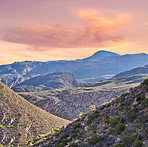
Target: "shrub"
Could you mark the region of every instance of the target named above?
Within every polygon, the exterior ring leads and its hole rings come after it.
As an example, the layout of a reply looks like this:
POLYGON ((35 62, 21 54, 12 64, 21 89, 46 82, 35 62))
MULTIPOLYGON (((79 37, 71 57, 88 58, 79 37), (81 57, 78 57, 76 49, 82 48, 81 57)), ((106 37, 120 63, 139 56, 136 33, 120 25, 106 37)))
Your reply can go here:
POLYGON ((125 127, 125 124, 123 123, 119 123, 115 126, 116 132, 116 134, 120 134, 124 131, 125 127))
POLYGON ((98 117, 98 113, 96 112, 94 112, 88 116, 87 125, 91 124, 92 120, 93 120, 98 117))
POLYGON ((118 144, 113 145, 113 147, 126 147, 125 143, 116 143, 118 144))
POLYGON ((22 113, 17 114, 20 116, 22 116, 22 113))
POLYGON ((74 142, 71 142, 68 147, 78 147, 78 144, 74 142))
POLYGON ((132 147, 142 147, 143 145, 143 143, 142 142, 138 140, 139 141, 135 140, 137 141, 134 141, 132 147))
POLYGON ((145 98, 142 102, 142 104, 144 107, 148 107, 148 98, 145 98))
POLYGON ((130 122, 132 122, 136 119, 137 115, 138 114, 134 111, 129 111, 128 114, 128 116, 127 116, 130 122))
POLYGON ((144 115, 140 117, 139 116, 139 121, 140 123, 144 123, 148 122, 148 115, 144 115))
POLYGON ((75 138, 79 135, 76 133, 72 133, 71 136, 73 138, 75 138))
POLYGON ((79 123, 75 125, 74 124, 73 129, 75 129, 79 128, 81 124, 79 123))
POLYGON ((63 139, 62 142, 65 146, 66 145, 68 141, 68 139, 63 139))
POLYGON ((127 135, 123 135, 125 136, 121 136, 121 142, 127 144, 127 146, 131 146, 134 141, 135 141, 136 137, 136 135, 129 135, 131 136, 127 135))
POLYGON ((86 147, 88 146, 84 143, 82 143, 81 142, 80 147, 86 147))
POLYGON ((22 133, 20 132, 19 131, 18 136, 22 136, 22 133))
POLYGON ((148 78, 147 78, 143 80, 142 84, 144 85, 148 85, 148 78))
POLYGON ((104 139, 104 137, 103 136, 93 135, 89 140, 88 138, 88 143, 93 145, 104 139))
POLYGON ((64 132, 60 134, 60 138, 63 139, 68 137, 69 136, 68 133, 64 133, 64 132))
POLYGON ((111 126, 115 126, 119 121, 120 120, 120 116, 114 116, 116 117, 112 118, 110 122, 111 126))
POLYGON ((64 147, 64 144, 60 143, 62 144, 55 145, 54 147, 64 147))
POLYGON ((0 128, 4 129, 5 127, 2 125, 0 125, 0 128))

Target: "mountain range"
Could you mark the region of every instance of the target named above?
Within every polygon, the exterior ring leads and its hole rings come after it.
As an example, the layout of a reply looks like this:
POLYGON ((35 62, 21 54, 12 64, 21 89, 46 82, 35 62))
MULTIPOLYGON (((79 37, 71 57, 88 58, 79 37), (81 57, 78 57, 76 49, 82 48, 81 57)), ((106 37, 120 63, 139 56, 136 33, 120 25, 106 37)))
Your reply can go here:
POLYGON ((5 65, 1 65, 0 68, 0 80, 5 84, 12 88, 13 87, 22 82, 29 79, 39 75, 49 73, 61 71, 66 71, 71 72, 75 74, 79 81, 83 82, 88 81, 86 82, 93 81, 97 81, 102 80, 106 78, 108 78, 114 75, 127 70, 148 64, 148 54, 140 53, 142 54, 134 54, 118 55, 118 54, 107 51, 99 51, 90 57, 84 59, 80 59, 71 61, 64 61, 66 60, 60 61, 55 61, 41 62, 33 61, 35 62, 30 61, 20 62, 16 62, 11 64, 5 65))

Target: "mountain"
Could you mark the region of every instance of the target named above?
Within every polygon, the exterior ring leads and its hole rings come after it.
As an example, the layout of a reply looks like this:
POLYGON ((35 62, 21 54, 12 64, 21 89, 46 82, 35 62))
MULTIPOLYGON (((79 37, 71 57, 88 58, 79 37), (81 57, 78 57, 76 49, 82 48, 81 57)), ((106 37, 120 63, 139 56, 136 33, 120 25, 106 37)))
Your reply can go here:
POLYGON ((75 85, 79 83, 78 82, 74 74, 73 74, 69 72, 56 72, 54 73, 42 74, 42 75, 34 77, 35 78, 30 78, 29 80, 25 80, 25 81, 11 88, 16 92, 33 92, 45 90, 49 90, 63 88, 67 88, 75 85))
POLYGON ((8 87, 2 83, 0 81, 0 145, 7 146, 24 146, 25 142, 28 140, 36 138, 45 134, 53 132, 54 128, 61 127, 69 123, 69 121, 60 118, 48 113, 45 111, 37 107, 30 103, 20 96, 14 92, 8 87))
POLYGON ((126 71, 122 72, 114 76, 113 78, 123 78, 129 76, 137 75, 144 74, 148 74, 148 65, 147 65, 143 67, 139 67, 126 71))
POLYGON ((88 81, 101 80, 108 78, 109 75, 114 75, 127 70, 141 66, 147 65, 148 63, 148 54, 132 54, 120 55, 106 51, 100 51, 95 54, 91 57, 86 59, 77 60, 69 61, 58 61, 38 62, 33 62, 29 61, 21 62, 16 62, 12 64, 5 65, 1 65, 0 68, 0 80, 4 83, 10 87, 13 87, 18 84, 26 80, 42 74, 63 71, 71 72, 75 74, 79 81, 83 81, 81 82, 88 81))
MULTIPOLYGON (((46 111, 51 113, 55 115, 66 119, 71 120, 75 119, 80 112, 81 112, 85 113, 88 108, 89 110, 89 107, 97 107, 106 102, 110 102, 116 95, 120 95, 123 91, 124 92, 131 87, 134 87, 138 85, 147 77, 148 77, 148 71, 146 72, 142 72, 146 70, 138 70, 138 74, 132 74, 132 72, 128 71, 130 74, 127 75, 123 77, 124 76, 116 76, 107 80, 99 81, 100 82, 82 83, 78 84, 75 86, 70 88, 54 90, 45 91, 28 93, 19 93, 20 95, 30 102, 43 109, 46 111)), ((141 69, 145 69, 147 66, 143 67, 138 67, 141 69)), ((132 71, 136 69, 131 70, 132 71)))
POLYGON ((87 58, 82 59, 85 61, 98 61, 104 58, 112 57, 116 57, 121 55, 111 52, 102 50, 100 51, 99 51, 95 53, 91 56, 87 58))
POLYGON ((77 146, 84 147, 148 147, 148 112, 147 114, 148 108, 148 78, 142 84, 136 87, 130 89, 126 92, 115 98, 109 103, 104 104, 92 111, 88 113, 83 115, 78 119, 59 131, 57 131, 54 135, 50 136, 47 135, 45 141, 42 141, 34 145, 37 147, 47 146, 62 147, 66 146, 71 147, 79 147, 77 146))

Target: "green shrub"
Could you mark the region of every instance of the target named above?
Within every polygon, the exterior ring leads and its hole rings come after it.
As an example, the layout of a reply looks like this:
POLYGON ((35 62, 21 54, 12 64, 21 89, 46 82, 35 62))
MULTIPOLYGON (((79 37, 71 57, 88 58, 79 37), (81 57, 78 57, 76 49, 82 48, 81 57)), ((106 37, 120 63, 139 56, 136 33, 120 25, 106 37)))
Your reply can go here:
POLYGON ((62 142, 65 146, 66 145, 68 141, 68 139, 63 139, 62 142))
POLYGON ((75 125, 74 124, 73 129, 75 129, 79 128, 81 124, 79 123, 75 125))
POLYGON ((143 144, 139 139, 137 142, 137 140, 133 142, 132 147, 142 147, 143 145, 143 144))
POLYGON ((134 111, 129 111, 128 114, 128 116, 127 116, 130 122, 132 122, 136 119, 137 115, 138 114, 134 111))
POLYGON ((148 122, 148 115, 144 115, 140 117, 139 116, 139 121, 140 123, 144 123, 148 122))
POLYGON ((22 113, 17 114, 20 116, 22 116, 22 113))
POLYGON ((126 147, 125 143, 116 143, 118 144, 113 145, 113 147, 126 147))
POLYGON ((72 133, 71 136, 73 138, 75 138, 79 135, 76 133, 72 133))
POLYGON ((86 147, 88 146, 84 143, 82 143, 81 142, 80 147, 86 147))
POLYGON ((60 138, 63 139, 68 137, 69 136, 68 133, 63 132, 63 133, 60 134, 60 138))
POLYGON ((142 104, 144 107, 148 107, 148 98, 145 98, 142 102, 142 104))
POLYGON ((94 119, 98 117, 98 113, 96 112, 94 112, 88 116, 87 125, 91 124, 91 123, 94 119))
POLYGON ((82 138, 83 136, 84 135, 80 135, 80 134, 76 136, 76 139, 82 138))
POLYGON ((4 129, 5 127, 2 125, 0 125, 0 128, 4 129))
POLYGON ((103 136, 93 135, 89 140, 88 138, 88 143, 93 145, 104 139, 104 137, 103 136))
POLYGON ((116 131, 115 129, 116 133, 117 134, 121 134, 124 130, 125 128, 125 124, 123 123, 118 123, 115 127, 116 131))
POLYGON ((120 116, 115 116, 113 119, 112 117, 110 122, 111 126, 115 126, 119 121, 120 120, 120 116))
POLYGON ((66 146, 62 143, 60 144, 53 146, 55 147, 62 147, 66 146))
POLYGON ((137 136, 135 135, 129 135, 131 136, 127 135, 123 135, 125 136, 121 136, 121 142, 127 144, 127 146, 131 146, 133 142, 134 142, 137 136))
POLYGON ((144 85, 148 85, 148 78, 147 78, 143 80, 142 84, 144 85))
POLYGON ((78 147, 78 144, 74 142, 71 142, 68 147, 78 147))
POLYGON ((18 136, 22 136, 22 133, 20 132, 19 131, 18 136))

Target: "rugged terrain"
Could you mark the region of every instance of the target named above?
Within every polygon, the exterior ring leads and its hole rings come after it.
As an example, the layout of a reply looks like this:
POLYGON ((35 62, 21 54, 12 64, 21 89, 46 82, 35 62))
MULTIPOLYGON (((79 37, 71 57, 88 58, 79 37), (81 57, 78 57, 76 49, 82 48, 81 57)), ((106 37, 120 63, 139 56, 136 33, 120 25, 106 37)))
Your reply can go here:
POLYGON ((2 83, 0 81, 0 145, 7 146, 16 146, 23 145, 28 140, 39 137, 43 134, 45 134, 53 132, 55 128, 64 126, 65 125, 69 123, 69 121, 62 119, 51 114, 37 107, 30 103, 20 96, 14 92, 8 87, 2 83))
POLYGON ((86 112, 87 109, 91 109, 88 107, 97 107, 106 102, 108 102, 112 100, 116 95, 120 95, 123 91, 124 92, 131 87, 133 87, 137 85, 147 77, 148 77, 148 72, 144 74, 141 74, 133 75, 123 77, 115 78, 114 77, 110 79, 102 81, 89 83, 83 83, 79 84, 74 87, 66 89, 53 90, 47 91, 38 92, 24 93, 19 93, 19 94, 32 103, 49 112, 55 115, 66 119, 71 120, 75 119, 80 112, 86 112))
POLYGON ((34 145, 39 147, 46 146, 62 147, 66 146, 71 147, 110 147, 148 147, 148 79, 145 79, 142 84, 136 87, 132 88, 128 91, 115 98, 109 103, 104 104, 92 111, 87 114, 80 116, 80 118, 70 124, 66 127, 56 132, 53 136, 49 135, 44 138, 44 140, 34 145))
POLYGON ((148 64, 148 54, 133 54, 119 55, 111 52, 105 51, 99 51, 90 57, 83 59, 76 60, 70 61, 58 61, 38 62, 27 61, 23 62, 16 62, 12 64, 5 65, 1 65, 0 68, 0 79, 2 82, 10 87, 12 87, 26 80, 31 78, 42 74, 55 72, 60 71, 66 71, 71 72, 75 74, 79 81, 83 82, 88 81, 86 82, 102 80, 112 76, 119 73, 120 72, 128 70, 136 67, 143 66, 148 64))
POLYGON ((79 83, 78 82, 76 78, 73 73, 67 72, 57 72, 53 73, 43 74, 39 76, 37 76, 28 80, 26 80, 23 82, 11 88, 16 92, 33 92, 47 90, 58 89, 63 88, 67 88, 75 85, 79 83))

